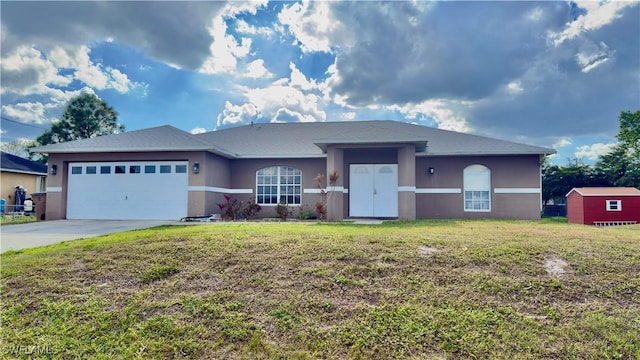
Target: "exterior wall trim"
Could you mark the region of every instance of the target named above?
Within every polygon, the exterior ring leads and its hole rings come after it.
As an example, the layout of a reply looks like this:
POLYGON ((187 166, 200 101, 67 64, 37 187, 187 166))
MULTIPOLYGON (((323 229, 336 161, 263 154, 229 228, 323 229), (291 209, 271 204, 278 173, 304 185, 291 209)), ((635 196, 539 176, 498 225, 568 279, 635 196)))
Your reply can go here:
POLYGON ((398 186, 397 192, 413 192, 415 193, 417 189, 416 188, 415 186, 398 186))
POLYGON ((537 194, 541 193, 541 189, 539 188, 494 188, 494 193, 499 194, 537 194))
POLYGON ((46 190, 46 192, 56 193, 57 192, 62 192, 63 188, 61 187, 47 187, 46 190))
POLYGON ((219 193, 238 194, 252 194, 254 189, 232 189, 219 187, 207 186, 189 186, 187 191, 194 192, 200 191, 209 192, 219 193))
POLYGON ((462 189, 460 188, 416 188, 415 192, 418 194, 458 194, 462 193, 462 189))
MULTIPOLYGON (((335 187, 331 187, 323 189, 326 192, 337 192, 348 193, 348 189, 341 187, 337 186, 335 187)), ((315 188, 304 188, 302 193, 309 194, 319 194, 321 193, 321 189, 315 188)))

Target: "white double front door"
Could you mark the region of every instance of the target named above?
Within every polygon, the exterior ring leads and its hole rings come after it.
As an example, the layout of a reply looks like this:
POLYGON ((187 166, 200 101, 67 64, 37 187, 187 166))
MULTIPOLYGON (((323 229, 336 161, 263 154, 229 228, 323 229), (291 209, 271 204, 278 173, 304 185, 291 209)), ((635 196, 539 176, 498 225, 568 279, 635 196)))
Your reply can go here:
POLYGON ((398 168, 397 164, 351 164, 350 169, 349 192, 349 215, 352 217, 398 217, 398 168))

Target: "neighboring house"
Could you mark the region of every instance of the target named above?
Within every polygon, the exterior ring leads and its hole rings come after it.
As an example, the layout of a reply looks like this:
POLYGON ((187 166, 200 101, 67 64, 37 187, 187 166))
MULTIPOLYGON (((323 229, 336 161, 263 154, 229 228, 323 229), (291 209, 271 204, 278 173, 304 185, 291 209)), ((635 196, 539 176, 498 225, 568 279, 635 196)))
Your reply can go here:
POLYGON ((0 176, 1 198, 6 200, 6 212, 12 211, 15 200, 16 187, 22 187, 27 193, 26 197, 30 197, 32 193, 44 192, 46 186, 47 166, 24 158, 7 153, 1 151, 0 168, 0 176))
POLYGON ((264 209, 257 215, 264 217, 274 216, 276 205, 282 201, 295 208, 301 205, 313 210, 321 195, 314 179, 318 173, 325 176, 328 218, 333 220, 354 217, 414 219, 419 218, 494 218, 539 219, 541 209, 541 159, 555 150, 393 121, 358 121, 354 122, 292 123, 254 124, 194 135, 166 126, 40 147, 34 150, 49 154, 50 175, 47 190, 47 219, 175 219, 219 213, 218 203, 222 203, 226 193, 243 202, 254 198, 264 209), (334 184, 327 184, 328 174, 337 172, 338 178, 334 184))
POLYGON ((590 225, 626 224, 640 223, 640 190, 632 187, 587 187, 583 188, 574 188, 566 195, 567 199, 567 217, 569 223, 585 224, 590 225))

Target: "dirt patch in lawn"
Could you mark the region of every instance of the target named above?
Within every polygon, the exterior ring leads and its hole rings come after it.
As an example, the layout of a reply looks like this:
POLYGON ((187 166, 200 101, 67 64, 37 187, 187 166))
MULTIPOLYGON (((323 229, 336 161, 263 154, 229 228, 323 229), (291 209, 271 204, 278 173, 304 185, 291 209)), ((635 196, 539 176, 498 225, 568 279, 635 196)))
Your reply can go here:
POLYGON ((564 278, 565 276, 570 270, 569 266, 567 262, 561 258, 555 255, 550 255, 545 258, 545 265, 548 275, 558 278, 564 278))
POLYGON ((431 255, 435 253, 437 253, 443 251, 434 247, 424 246, 418 246, 417 250, 419 254, 424 255, 431 255))

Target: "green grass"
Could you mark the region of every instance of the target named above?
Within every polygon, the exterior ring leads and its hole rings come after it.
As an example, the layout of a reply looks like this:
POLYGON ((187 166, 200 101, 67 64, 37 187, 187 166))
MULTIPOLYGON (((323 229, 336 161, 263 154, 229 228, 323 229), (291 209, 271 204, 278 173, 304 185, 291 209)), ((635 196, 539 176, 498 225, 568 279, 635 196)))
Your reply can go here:
POLYGON ((10 252, 2 254, 2 301, 2 357, 31 358, 34 354, 51 358, 244 358, 249 359, 384 358, 527 358, 640 359, 640 226, 601 228, 572 225, 553 219, 538 222, 516 221, 468 221, 442 220, 386 223, 378 226, 320 223, 250 223, 163 227, 63 243, 55 246, 10 252), (548 275, 544 261, 552 255, 569 263, 564 277, 548 275))
POLYGON ((28 215, 14 214, 16 215, 9 214, 5 214, 0 216, 0 225, 4 226, 5 225, 17 224, 34 222, 37 221, 35 215, 28 215))

